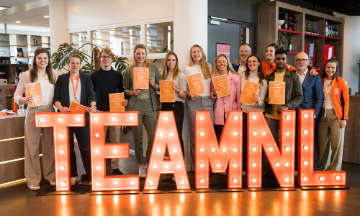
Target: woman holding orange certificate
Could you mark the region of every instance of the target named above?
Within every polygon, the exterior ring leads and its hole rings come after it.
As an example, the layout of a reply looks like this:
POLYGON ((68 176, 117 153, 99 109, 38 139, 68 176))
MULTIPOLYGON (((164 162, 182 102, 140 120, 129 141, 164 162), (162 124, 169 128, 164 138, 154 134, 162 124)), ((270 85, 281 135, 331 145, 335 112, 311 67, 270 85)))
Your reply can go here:
POLYGON ((146 48, 144 44, 137 44, 134 49, 134 57, 135 63, 131 65, 126 69, 124 77, 124 93, 130 97, 128 104, 129 111, 138 111, 138 126, 133 126, 133 130, 135 145, 135 152, 138 164, 139 164, 139 174, 141 178, 145 178, 147 173, 145 164, 149 163, 154 138, 157 124, 157 116, 156 111, 160 104, 156 92, 159 88, 160 74, 158 69, 154 64, 150 64, 146 59, 147 55, 146 48), (146 161, 144 161, 143 156, 142 140, 143 134, 143 127, 144 125, 148 136, 148 142, 146 154, 146 161), (138 88, 139 81, 143 85, 142 89, 138 88))
POLYGON ((189 118, 190 144, 191 168, 192 171, 195 171, 195 111, 210 111, 210 115, 213 123, 214 122, 213 103, 210 96, 211 70, 211 66, 206 60, 206 56, 201 46, 197 45, 193 45, 190 50, 190 57, 191 61, 190 65, 186 66, 184 73, 187 77, 195 75, 199 75, 201 78, 200 83, 192 83, 188 81, 188 84, 190 89, 187 93, 188 96, 186 104, 189 118), (203 92, 205 93, 197 94, 191 93, 191 86, 204 87, 203 92))
POLYGON ((43 153, 42 164, 43 162, 43 173, 44 177, 51 185, 55 185, 54 147, 53 140, 53 128, 35 128, 34 115, 38 112, 54 112, 54 109, 52 105, 52 101, 54 93, 54 89, 57 77, 55 73, 53 72, 49 53, 47 49, 39 48, 35 50, 32 66, 30 70, 23 73, 21 77, 15 93, 15 101, 19 104, 31 104, 34 99, 30 96, 22 97, 26 89, 26 84, 40 83, 42 100, 43 104, 39 106, 28 107, 26 111, 25 124, 25 138, 24 142, 25 148, 25 175, 28 187, 32 190, 40 190, 41 170, 39 154, 40 137, 42 137, 43 153))
POLYGON ((173 80, 174 82, 173 88, 175 92, 175 103, 169 102, 163 102, 161 106, 161 111, 173 111, 177 129, 178 134, 183 154, 184 154, 184 145, 182 137, 182 131, 184 115, 184 103, 187 96, 187 85, 186 78, 185 74, 181 72, 179 68, 178 57, 174 52, 170 51, 166 56, 165 59, 164 71, 161 76, 161 80, 173 80))
POLYGON ((214 65, 215 65, 214 74, 211 75, 212 78, 221 76, 226 75, 231 91, 229 96, 218 97, 218 90, 220 89, 215 88, 214 83, 214 78, 210 85, 211 87, 211 99, 216 100, 214 108, 214 114, 215 118, 214 127, 217 139, 220 141, 220 139, 224 125, 227 114, 228 111, 235 110, 241 110, 240 93, 240 87, 241 79, 239 75, 235 71, 232 67, 232 65, 228 57, 223 54, 221 54, 216 57, 214 65))

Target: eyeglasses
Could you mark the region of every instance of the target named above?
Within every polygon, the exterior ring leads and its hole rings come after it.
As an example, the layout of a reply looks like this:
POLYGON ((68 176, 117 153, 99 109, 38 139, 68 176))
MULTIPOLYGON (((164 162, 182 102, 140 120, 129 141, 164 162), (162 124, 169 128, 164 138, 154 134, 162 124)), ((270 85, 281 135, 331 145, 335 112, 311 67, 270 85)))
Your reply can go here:
POLYGON ((309 60, 307 59, 296 59, 297 62, 307 62, 309 60))
POLYGON ((112 59, 112 57, 110 56, 100 56, 101 58, 108 59, 112 59))

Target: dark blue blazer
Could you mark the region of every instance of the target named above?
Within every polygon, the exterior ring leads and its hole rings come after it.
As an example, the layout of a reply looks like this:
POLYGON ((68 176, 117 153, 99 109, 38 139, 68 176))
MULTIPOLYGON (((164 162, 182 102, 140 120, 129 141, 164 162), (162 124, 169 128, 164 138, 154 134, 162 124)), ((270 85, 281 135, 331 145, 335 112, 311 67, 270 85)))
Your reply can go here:
MULTIPOLYGON (((233 68, 237 73, 240 65, 240 63, 238 66, 234 64, 232 64, 233 68)), ((215 64, 215 66, 216 66, 216 65, 215 64)))
POLYGON ((296 108, 299 109, 314 109, 314 113, 317 118, 320 113, 321 109, 324 99, 323 86, 320 75, 312 76, 310 74, 310 69, 308 69, 305 79, 302 85, 303 95, 303 102, 296 108))

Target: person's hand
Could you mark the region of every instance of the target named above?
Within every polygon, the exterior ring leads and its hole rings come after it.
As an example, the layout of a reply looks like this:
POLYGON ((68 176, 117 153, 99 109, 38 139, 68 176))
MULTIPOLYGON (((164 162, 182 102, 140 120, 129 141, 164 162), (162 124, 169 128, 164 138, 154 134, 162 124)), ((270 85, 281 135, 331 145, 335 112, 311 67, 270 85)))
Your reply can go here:
POLYGON ((191 99, 194 101, 198 99, 199 95, 194 95, 196 96, 191 96, 191 99))
POLYGON ((176 93, 179 92, 180 94, 180 87, 178 85, 174 84, 172 86, 176 93))
POLYGON ((127 106, 128 104, 128 100, 125 99, 122 103, 123 106, 127 106))
POLYGON ((340 124, 340 128, 345 128, 346 126, 346 120, 341 120, 340 124))
POLYGON ((255 94, 253 100, 254 98, 254 102, 257 104, 259 104, 260 100, 260 96, 259 98, 258 94, 255 94))
POLYGON ((216 97, 217 96, 217 92, 215 92, 219 89, 213 88, 212 91, 212 95, 216 97))
POLYGON ((240 60, 236 60, 234 63, 234 65, 239 66, 241 62, 240 60))
POLYGON ((19 99, 19 103, 22 104, 28 104, 32 102, 32 97, 23 97, 19 99))
POLYGON ((63 107, 59 109, 60 111, 60 112, 64 113, 71 112, 69 108, 67 107, 63 107))
POLYGON ((282 111, 288 110, 288 107, 285 105, 281 106, 277 108, 277 113, 280 115, 282 111))
POLYGON ((154 89, 156 85, 155 83, 155 80, 154 79, 150 77, 149 79, 149 83, 154 89))
POLYGON ((310 75, 313 76, 320 74, 313 68, 310 70, 310 75))
POLYGON ((270 98, 268 97, 264 99, 264 101, 267 105, 270 101, 270 98))
POLYGON ((90 113, 96 112, 96 106, 92 106, 87 108, 87 112, 90 113))
POLYGON ((141 89, 135 89, 131 92, 133 92, 133 96, 137 96, 139 93, 140 95, 141 89))

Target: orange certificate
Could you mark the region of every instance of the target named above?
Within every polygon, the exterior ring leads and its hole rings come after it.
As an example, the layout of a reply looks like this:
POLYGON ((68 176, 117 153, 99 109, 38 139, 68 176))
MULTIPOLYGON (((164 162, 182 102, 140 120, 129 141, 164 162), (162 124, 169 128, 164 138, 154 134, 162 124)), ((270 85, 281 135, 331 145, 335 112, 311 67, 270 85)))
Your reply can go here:
POLYGON ((26 91, 27 97, 32 97, 32 103, 29 104, 29 107, 35 107, 41 105, 43 105, 43 103, 41 89, 40 82, 34 82, 36 83, 32 83, 26 84, 26 91))
POLYGON ((149 89, 149 68, 134 67, 133 69, 133 73, 134 89, 149 89))
POLYGON ((122 105, 122 104, 124 100, 124 93, 113 93, 109 94, 109 100, 110 112, 125 112, 125 106, 122 105))
POLYGON ((258 83, 248 82, 250 81, 245 81, 245 84, 243 89, 241 95, 240 101, 247 104, 254 105, 255 101, 254 100, 255 93, 256 95, 259 88, 259 84, 258 83))
POLYGON ((225 97, 223 96, 231 95, 231 91, 230 86, 228 80, 228 78, 226 74, 218 76, 212 78, 214 85, 215 89, 218 89, 216 90, 217 96, 218 98, 225 97))
POLYGON ((269 104, 276 104, 281 105, 285 104, 285 82, 280 82, 270 81, 269 84, 269 97, 270 99, 269 104))
POLYGON ((85 112, 87 111, 87 107, 76 103, 74 102, 72 102, 69 108, 71 112, 85 112))
POLYGON ((201 75, 201 73, 197 73, 197 74, 187 76, 187 79, 190 91, 191 96, 199 95, 205 93, 205 91, 201 75))
POLYGON ((160 81, 160 102, 175 102, 175 91, 172 86, 174 85, 174 81, 160 81))

